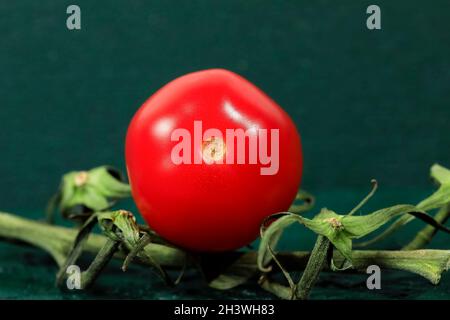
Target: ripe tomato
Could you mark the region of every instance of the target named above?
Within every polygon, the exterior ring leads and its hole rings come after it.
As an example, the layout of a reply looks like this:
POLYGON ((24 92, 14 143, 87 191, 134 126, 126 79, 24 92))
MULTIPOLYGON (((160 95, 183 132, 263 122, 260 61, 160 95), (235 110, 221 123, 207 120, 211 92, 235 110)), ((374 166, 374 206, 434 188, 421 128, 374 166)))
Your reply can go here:
POLYGON ((179 246, 196 251, 220 251, 236 249, 250 243, 258 236, 260 224, 265 217, 271 214, 287 210, 294 199, 299 186, 302 172, 302 155, 300 137, 291 119, 278 105, 255 86, 235 73, 220 69, 212 69, 188 74, 170 82, 149 98, 136 113, 129 126, 126 139, 126 161, 133 197, 140 212, 150 227, 167 240, 179 246), (244 149, 240 150, 238 134, 228 141, 227 131, 239 129, 246 132, 244 149), (251 149, 251 141, 263 141, 267 142, 265 151, 272 156, 270 160, 259 153, 250 154, 256 150, 261 153, 265 145, 258 144, 256 149, 251 149), (218 134, 208 137, 198 136, 199 129, 205 131, 212 128, 224 134, 221 138, 218 134), (182 141, 186 149, 179 148, 182 141), (186 135, 194 136, 192 141, 186 135))

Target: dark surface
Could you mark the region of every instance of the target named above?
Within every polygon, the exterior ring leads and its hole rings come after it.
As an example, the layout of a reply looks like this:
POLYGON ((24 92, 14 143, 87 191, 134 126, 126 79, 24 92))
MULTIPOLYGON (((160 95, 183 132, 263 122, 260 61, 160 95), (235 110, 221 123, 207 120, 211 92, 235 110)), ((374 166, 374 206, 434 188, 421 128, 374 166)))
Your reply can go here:
MULTIPOLYGON (((92 289, 87 292, 62 292, 53 286, 56 268, 47 256, 38 251, 24 248, 14 248, 14 255, 6 255, 4 244, 0 244, 2 264, 0 271, 0 298, 5 299, 241 299, 273 299, 272 295, 259 288, 254 281, 250 284, 226 291, 215 290, 207 287, 198 274, 190 271, 186 274, 182 283, 173 289, 166 286, 150 270, 142 268, 132 268, 125 275, 120 269, 120 263, 115 263, 104 272, 92 289), (18 258, 22 263, 18 264, 18 258)), ((311 295, 311 299, 450 299, 450 277, 446 275, 439 286, 434 286, 418 276, 400 272, 388 271, 382 271, 382 289, 373 291, 367 289, 366 284, 367 274, 354 275, 331 273, 323 273, 311 295)))
MULTIPOLYGON (((221 291, 208 288, 200 273, 193 270, 188 271, 179 285, 175 288, 168 287, 148 268, 135 266, 125 273, 121 272, 119 260, 112 262, 104 271, 92 289, 86 292, 62 292, 54 286, 55 276, 57 269, 51 258, 40 250, 14 244, 0 242, 0 298, 17 299, 162 299, 270 299, 274 297, 258 287, 255 279, 244 285, 228 291, 221 291)), ((404 272, 381 269, 381 290, 368 290, 366 286, 367 274, 322 273, 318 282, 311 295, 311 299, 450 299, 450 275, 444 273, 439 285, 435 286, 417 275, 404 272)), ((363 215, 379 207, 392 204, 400 199, 407 203, 412 203, 426 196, 432 189, 420 193, 418 190, 387 190, 380 192, 360 211, 363 215)), ((361 192, 346 190, 335 192, 323 192, 318 199, 318 209, 326 204, 342 213, 348 212, 361 197, 361 192)), ((280 243, 279 249, 302 250, 311 250, 316 236, 311 232, 299 226, 289 229, 280 243)), ((408 242, 417 230, 423 226, 422 222, 416 221, 406 227, 399 233, 379 244, 376 248, 397 249, 408 242)), ((448 249, 448 235, 439 233, 430 246, 437 249, 448 249)), ((294 278, 299 277, 299 273, 293 273, 294 278)), ((39 214, 33 214, 33 218, 39 218, 39 214)), ((174 273, 171 277, 176 278, 178 274, 174 273)), ((308 216, 318 211, 314 209, 308 216)))
MULTIPOLYGON (((0 138, 0 210, 36 217, 58 184, 61 174, 74 169, 87 169, 105 163, 124 169, 123 150, 125 132, 131 117, 143 101, 165 83, 187 72, 221 66, 241 74, 259 86, 284 107, 298 125, 303 141, 305 161, 304 187, 320 197, 321 205, 345 213, 368 191, 370 178, 378 178, 381 192, 371 205, 372 209, 401 202, 414 203, 431 191, 428 176, 428 168, 434 161, 450 167, 449 101, 450 95, 450 1, 376 1, 382 11, 382 31, 368 31, 365 24, 368 1, 168 1, 76 1, 82 12, 82 31, 68 31, 65 26, 67 1, 22 1, 0 1, 0 118, 2 123, 0 138)), ((195 276, 178 290, 168 290, 147 271, 139 268, 127 276, 112 267, 101 279, 95 292, 88 295, 61 295, 52 285, 55 268, 45 256, 37 250, 0 243, 0 297, 11 298, 121 298, 223 297, 221 292, 203 290, 195 276)), ((434 288, 415 276, 390 272, 385 283, 390 286, 377 294, 364 288, 364 277, 329 276, 312 295, 316 298, 448 298, 450 283, 445 278, 442 287, 434 288)), ((313 246, 313 236, 291 232, 286 246, 309 248, 313 246)), ((270 297, 263 292, 245 288, 225 295, 233 298, 270 297)), ((404 232, 382 246, 395 248, 401 242, 404 232)), ((432 245, 445 247, 448 239, 443 237, 432 245)))

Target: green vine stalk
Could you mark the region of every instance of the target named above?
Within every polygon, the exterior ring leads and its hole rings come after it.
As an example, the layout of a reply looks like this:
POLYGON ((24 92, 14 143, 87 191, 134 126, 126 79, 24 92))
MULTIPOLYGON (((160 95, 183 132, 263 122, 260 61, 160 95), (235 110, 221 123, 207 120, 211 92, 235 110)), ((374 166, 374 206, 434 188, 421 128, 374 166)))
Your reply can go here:
MULTIPOLYGON (((433 284, 438 284, 442 273, 448 270, 450 263, 450 250, 414 250, 410 251, 360 250, 353 250, 353 264, 352 271, 364 273, 369 265, 375 264, 388 269, 407 271, 424 277, 433 284)), ((71 250, 77 234, 77 229, 51 225, 33 220, 20 217, 11 213, 0 212, 0 238, 11 241, 19 241, 42 249, 51 255, 58 266, 62 266, 71 250)), ((164 267, 170 269, 180 269, 186 264, 186 254, 183 250, 158 244, 151 244, 143 248, 147 253, 155 258, 164 267)), ((305 268, 310 257, 310 252, 304 251, 294 251, 290 252, 281 252, 277 253, 278 258, 282 264, 286 266, 288 270, 301 270, 305 268)), ((254 251, 240 253, 238 252, 225 253, 229 261, 234 261, 233 268, 249 268, 255 274, 259 271, 256 263, 258 254, 254 251)), ((108 241, 108 237, 98 234, 91 234, 85 244, 84 251, 94 256, 103 248, 108 241)), ((346 259, 335 250, 333 258, 338 265, 346 259)), ((113 258, 121 260, 125 259, 125 255, 120 252, 116 252, 113 258)), ((149 261, 135 260, 134 263, 141 265, 149 265, 149 261)), ((232 270, 230 268, 221 275, 225 278, 232 270)), ((189 261, 188 266, 195 267, 194 261, 189 261)), ((327 266, 325 270, 331 270, 327 266)))
POLYGON ((169 244, 147 226, 138 225, 133 214, 125 210, 110 211, 119 199, 130 197, 130 189, 119 172, 111 167, 99 167, 89 171, 71 172, 63 177, 57 193, 52 198, 47 209, 47 223, 27 219, 8 213, 0 212, 0 239, 23 243, 43 249, 53 257, 59 268, 56 278, 58 287, 64 288, 67 268, 76 263, 82 253, 89 253, 92 257, 91 265, 81 273, 81 287, 85 289, 93 285, 111 259, 121 259, 123 272, 133 263, 150 267, 169 285, 175 285, 181 281, 183 272, 186 268, 197 268, 201 270, 210 287, 222 290, 233 288, 248 281, 257 281, 262 288, 283 299, 307 299, 321 272, 365 272, 368 266, 376 264, 381 268, 400 270, 416 274, 425 278, 435 285, 439 283, 443 272, 447 271, 450 265, 450 250, 423 249, 439 230, 450 234, 450 229, 444 225, 450 216, 450 170, 435 164, 431 169, 431 177, 438 185, 438 190, 416 205, 402 204, 380 209, 366 215, 358 215, 359 210, 374 194, 377 188, 377 182, 372 180, 372 190, 362 201, 346 214, 340 214, 325 208, 312 218, 303 217, 304 212, 312 210, 315 198, 302 190, 288 212, 278 213, 267 218, 261 225, 261 241, 257 251, 233 252, 210 254, 193 254, 169 244), (414 219, 421 219, 426 225, 409 243, 399 250, 355 250, 354 247, 372 245, 396 231, 414 219), (317 235, 317 241, 311 252, 301 251, 276 251, 277 245, 287 227, 298 222, 317 235), (73 228, 62 227, 53 224, 55 212, 59 212, 62 217, 77 222, 73 228), (353 243, 356 239, 365 238, 392 220, 396 220, 384 233, 367 241, 353 243), (286 284, 275 282, 273 275, 280 272, 285 276, 286 284), (176 279, 171 279, 166 270, 179 270, 180 276, 176 279), (304 271, 297 282, 291 276, 291 271, 304 271), (102 234, 92 233, 95 225, 99 226, 102 234), (438 210, 434 217, 427 212, 438 210))

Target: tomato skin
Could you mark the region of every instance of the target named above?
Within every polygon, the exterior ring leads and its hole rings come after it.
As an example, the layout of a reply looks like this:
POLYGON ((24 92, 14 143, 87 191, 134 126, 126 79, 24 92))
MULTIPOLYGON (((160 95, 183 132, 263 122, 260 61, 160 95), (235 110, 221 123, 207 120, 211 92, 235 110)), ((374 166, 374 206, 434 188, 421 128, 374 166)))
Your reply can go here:
POLYGON ((221 69, 211 69, 188 74, 172 81, 159 90, 146 101, 137 112, 130 123, 126 138, 126 163, 133 196, 139 211, 150 227, 167 240, 181 247, 196 251, 221 251, 237 249, 250 243, 259 235, 260 224, 264 218, 271 214, 287 210, 294 199, 300 183, 302 172, 302 155, 300 137, 292 120, 277 104, 252 84, 235 73, 221 69), (194 121, 202 120, 203 130, 214 128, 221 130, 242 128, 246 130, 252 126, 267 129, 279 129, 279 171, 273 175, 260 175, 261 164, 174 164, 171 158, 171 150, 177 142, 171 141, 171 134, 175 128, 185 128, 192 133, 194 121))

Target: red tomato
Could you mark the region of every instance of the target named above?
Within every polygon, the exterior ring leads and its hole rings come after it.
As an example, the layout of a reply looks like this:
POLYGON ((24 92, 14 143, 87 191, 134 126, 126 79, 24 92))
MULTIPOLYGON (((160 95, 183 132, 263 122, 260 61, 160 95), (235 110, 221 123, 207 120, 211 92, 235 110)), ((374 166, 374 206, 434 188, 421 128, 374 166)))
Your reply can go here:
POLYGON ((150 227, 167 240, 179 246, 196 251, 222 251, 235 249, 248 244, 258 236, 260 224, 264 218, 271 214, 287 210, 294 199, 299 186, 302 172, 302 155, 300 137, 291 119, 278 105, 255 86, 235 73, 220 69, 212 69, 188 74, 172 81, 159 90, 146 101, 134 116, 128 129, 126 140, 126 161, 133 197, 140 212, 150 227), (246 133, 244 153, 239 148, 240 138, 227 140, 226 131, 240 129, 246 133), (201 122, 203 132, 213 127, 224 134, 221 138, 218 134, 207 138, 195 136, 194 128, 201 122), (250 153, 256 150, 261 153, 264 148, 259 143, 267 141, 267 155, 271 155, 270 163, 259 153, 250 153), (173 133, 178 129, 182 133, 191 135, 191 140, 173 133), (244 163, 239 163, 238 156, 245 154, 244 163), (182 142, 193 148, 179 149, 182 142), (252 145, 250 141, 259 141, 255 150, 252 145), (200 160, 201 164, 194 164, 195 159, 200 160), (261 133, 266 129, 266 137, 261 133), (278 154, 278 167, 275 161, 278 154), (187 161, 179 163, 181 158, 187 161), (174 154, 179 156, 174 161, 174 154))

